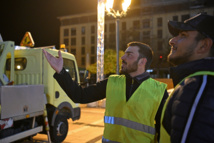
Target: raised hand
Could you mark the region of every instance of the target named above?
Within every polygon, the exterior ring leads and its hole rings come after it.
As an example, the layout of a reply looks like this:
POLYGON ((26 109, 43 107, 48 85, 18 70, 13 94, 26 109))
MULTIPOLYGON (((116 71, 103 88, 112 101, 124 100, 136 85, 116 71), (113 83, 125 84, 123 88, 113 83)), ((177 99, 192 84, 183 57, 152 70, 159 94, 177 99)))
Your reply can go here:
POLYGON ((60 73, 61 69, 62 71, 63 65, 63 59, 60 51, 58 51, 58 57, 59 58, 55 57, 49 53, 44 49, 43 48, 43 52, 47 60, 52 68, 58 73, 60 73))

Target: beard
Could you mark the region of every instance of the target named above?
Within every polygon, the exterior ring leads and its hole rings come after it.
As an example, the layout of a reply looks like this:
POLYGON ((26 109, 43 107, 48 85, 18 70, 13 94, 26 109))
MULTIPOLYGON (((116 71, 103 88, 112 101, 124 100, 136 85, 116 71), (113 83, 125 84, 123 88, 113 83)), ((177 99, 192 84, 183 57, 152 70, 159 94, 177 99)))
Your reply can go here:
MULTIPOLYGON (((183 64, 189 62, 190 61, 190 57, 193 55, 194 47, 191 47, 187 48, 185 53, 184 54, 173 57, 172 50, 170 53, 167 58, 167 61, 172 64, 176 66, 177 65, 183 64)), ((176 54, 175 52, 174 54, 176 54)))
POLYGON ((127 74, 137 71, 138 67, 138 61, 140 60, 136 60, 133 64, 127 66, 127 64, 125 61, 121 61, 126 65, 126 67, 120 69, 120 73, 123 74, 127 74))

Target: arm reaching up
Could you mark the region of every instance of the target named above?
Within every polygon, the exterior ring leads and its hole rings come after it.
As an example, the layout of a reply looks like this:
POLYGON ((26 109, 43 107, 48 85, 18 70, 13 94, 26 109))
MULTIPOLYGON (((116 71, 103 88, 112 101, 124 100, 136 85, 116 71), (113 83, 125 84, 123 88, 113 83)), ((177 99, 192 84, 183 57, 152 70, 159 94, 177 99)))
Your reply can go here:
POLYGON ((58 58, 55 57, 49 53, 44 49, 43 48, 43 52, 47 60, 52 68, 59 74, 63 67, 63 59, 61 53, 61 51, 58 51, 58 58))

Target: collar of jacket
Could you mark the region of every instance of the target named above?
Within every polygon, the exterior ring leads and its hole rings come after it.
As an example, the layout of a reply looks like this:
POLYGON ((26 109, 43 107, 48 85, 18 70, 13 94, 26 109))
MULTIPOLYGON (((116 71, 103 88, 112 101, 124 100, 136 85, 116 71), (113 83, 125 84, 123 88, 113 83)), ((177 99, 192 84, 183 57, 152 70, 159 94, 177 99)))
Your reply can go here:
POLYGON ((179 65, 175 67, 171 67, 170 70, 170 75, 173 81, 174 86, 175 86, 183 79, 191 74, 192 74, 199 71, 214 71, 214 57, 208 57, 203 59, 202 59, 189 62, 179 65))
POLYGON ((140 84, 145 80, 149 78, 150 78, 150 74, 147 72, 145 72, 141 74, 134 77, 132 77, 128 74, 124 75, 127 77, 125 78, 133 79, 135 79, 133 80, 140 84))

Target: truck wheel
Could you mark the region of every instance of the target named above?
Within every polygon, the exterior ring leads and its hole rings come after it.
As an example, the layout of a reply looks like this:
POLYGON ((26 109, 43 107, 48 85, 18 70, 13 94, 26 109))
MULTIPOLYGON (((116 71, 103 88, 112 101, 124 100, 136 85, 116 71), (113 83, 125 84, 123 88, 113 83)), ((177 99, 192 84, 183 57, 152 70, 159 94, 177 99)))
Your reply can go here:
POLYGON ((51 141, 55 143, 60 143, 66 138, 68 131, 68 122, 66 117, 65 116, 57 115, 56 120, 55 118, 54 126, 51 126, 50 129, 50 133, 51 141))

